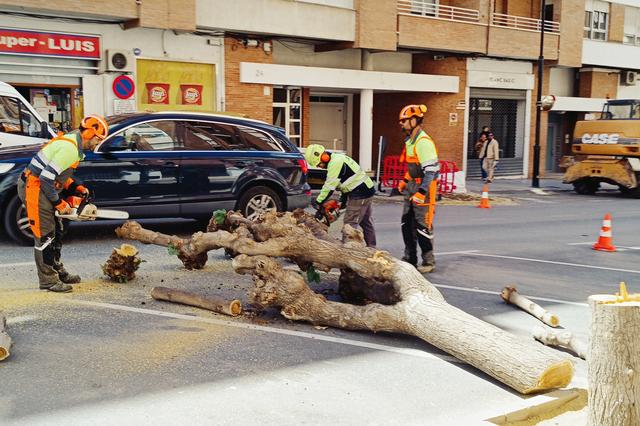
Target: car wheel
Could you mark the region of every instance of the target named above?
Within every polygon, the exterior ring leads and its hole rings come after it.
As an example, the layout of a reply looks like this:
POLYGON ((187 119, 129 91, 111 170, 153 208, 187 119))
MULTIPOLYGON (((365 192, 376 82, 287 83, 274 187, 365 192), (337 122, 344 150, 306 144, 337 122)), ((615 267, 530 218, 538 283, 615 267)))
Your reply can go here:
POLYGON ((251 188, 244 193, 243 193, 238 202, 237 209, 247 218, 251 220, 255 220, 261 215, 269 211, 283 211, 283 202, 275 191, 270 188, 263 186, 257 186, 251 188))
POLYGON ((8 202, 4 217, 4 228, 9 237, 16 242, 23 245, 29 245, 33 243, 33 235, 30 228, 25 207, 19 197, 16 195, 8 202))
POLYGON ((621 193, 624 197, 633 198, 640 198, 640 186, 638 186, 634 188, 628 188, 624 186, 619 186, 620 191, 621 193))
POLYGON ((594 180, 585 179, 573 183, 574 189, 576 193, 583 195, 593 195, 598 191, 600 184, 599 182, 594 180))

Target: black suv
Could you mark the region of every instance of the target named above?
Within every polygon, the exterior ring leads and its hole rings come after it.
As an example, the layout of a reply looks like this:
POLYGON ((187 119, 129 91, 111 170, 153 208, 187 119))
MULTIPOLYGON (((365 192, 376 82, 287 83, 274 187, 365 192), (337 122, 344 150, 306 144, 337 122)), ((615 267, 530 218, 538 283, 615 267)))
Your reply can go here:
MULTIPOLYGON (((233 209, 242 211, 245 216, 253 218, 265 211, 274 210, 280 211, 306 207, 310 200, 310 188, 307 182, 307 165, 298 149, 286 137, 283 129, 255 120, 219 115, 192 113, 159 112, 155 113, 140 113, 109 117, 110 132, 108 138, 82 161, 73 176, 93 191, 95 204, 100 207, 127 211, 132 218, 154 217, 207 217, 216 209, 233 209)), ((25 243, 32 241, 25 210, 16 193, 16 183, 19 175, 39 147, 25 147, 0 149, 0 210, 5 231, 14 240, 25 243)))

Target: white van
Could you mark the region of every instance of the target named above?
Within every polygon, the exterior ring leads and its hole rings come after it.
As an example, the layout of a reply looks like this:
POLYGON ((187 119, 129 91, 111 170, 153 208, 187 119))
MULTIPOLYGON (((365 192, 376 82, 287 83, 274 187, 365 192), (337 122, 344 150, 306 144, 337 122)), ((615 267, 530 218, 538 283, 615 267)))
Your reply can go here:
POLYGON ((0 82, 0 149, 27 145, 40 144, 51 138, 56 134, 47 123, 18 91, 10 85, 4 82, 0 82))

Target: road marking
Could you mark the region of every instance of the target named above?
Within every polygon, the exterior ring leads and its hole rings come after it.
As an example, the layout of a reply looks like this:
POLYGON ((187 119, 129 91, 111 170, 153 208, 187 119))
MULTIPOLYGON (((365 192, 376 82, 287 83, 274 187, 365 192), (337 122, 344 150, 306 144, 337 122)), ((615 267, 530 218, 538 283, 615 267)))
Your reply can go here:
POLYGON ((479 250, 467 250, 463 251, 453 251, 449 252, 435 253, 435 256, 454 255, 455 254, 466 254, 479 252, 479 250))
POLYGON ((533 262, 553 264, 560 265, 578 267, 603 270, 622 272, 640 274, 640 271, 636 270, 623 269, 617 268, 613 268, 590 265, 554 261, 539 259, 526 258, 510 256, 489 254, 482 253, 476 252, 470 252, 466 254, 474 256, 479 256, 499 258, 517 260, 533 262))
POLYGON ((456 363, 467 364, 450 355, 441 355, 437 356, 433 354, 419 349, 403 348, 348 339, 328 336, 273 327, 269 327, 239 322, 173 313, 149 309, 145 309, 107 303, 75 300, 65 300, 66 302, 71 303, 122 311, 165 317, 189 321, 199 322, 266 332, 299 337, 371 349, 430 359, 438 359, 456 363))
POLYGON ((535 199, 537 198, 521 197, 517 197, 518 199, 523 200, 539 203, 549 204, 553 204, 555 202, 553 201, 545 200, 535 199))
MULTIPOLYGON (((495 295, 499 295, 502 293, 500 292, 480 289, 438 284, 432 282, 433 285, 438 288, 443 288, 469 292, 487 294, 495 295)), ((583 307, 588 307, 588 303, 574 302, 564 300, 526 295, 522 295, 532 300, 536 300, 554 303, 561 304, 571 305, 583 307)))
POLYGON ((1 264, 0 263, 0 268, 12 267, 21 266, 35 266, 35 263, 33 262, 22 262, 20 263, 1 264))
POLYGON ((34 315, 23 315, 25 316, 21 316, 11 317, 6 319, 7 323, 7 324, 11 325, 20 323, 25 322, 36 320, 38 317, 34 315))

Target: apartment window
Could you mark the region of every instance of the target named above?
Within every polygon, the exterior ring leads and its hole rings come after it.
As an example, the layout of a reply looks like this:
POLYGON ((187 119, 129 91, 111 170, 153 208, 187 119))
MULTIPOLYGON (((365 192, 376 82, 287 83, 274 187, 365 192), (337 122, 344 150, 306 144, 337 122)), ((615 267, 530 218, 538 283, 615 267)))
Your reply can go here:
POLYGON ((439 0, 411 0, 411 13, 420 15, 425 16, 436 16, 438 11, 439 0))
POLYGON ((273 88, 273 124, 280 127, 284 128, 288 137, 295 145, 300 147, 302 142, 301 138, 302 124, 302 88, 273 88))
POLYGON ((584 38, 595 40, 603 41, 607 40, 608 29, 609 3, 597 0, 593 0, 591 1, 587 0, 585 9, 584 38))
POLYGON ((625 10, 624 33, 624 43, 634 45, 640 45, 640 9, 631 7, 626 7, 625 10))

